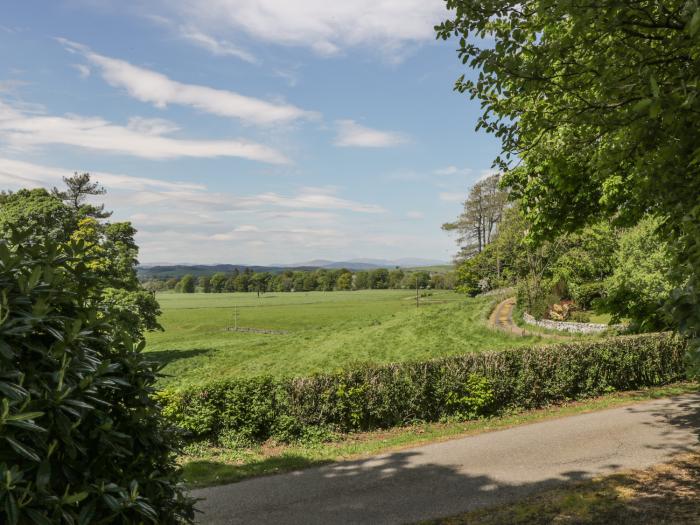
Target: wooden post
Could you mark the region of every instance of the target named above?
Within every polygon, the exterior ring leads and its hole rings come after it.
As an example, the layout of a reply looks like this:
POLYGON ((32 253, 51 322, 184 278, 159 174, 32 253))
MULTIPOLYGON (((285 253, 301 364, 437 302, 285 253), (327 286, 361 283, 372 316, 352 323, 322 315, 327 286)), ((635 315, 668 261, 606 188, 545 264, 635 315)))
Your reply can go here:
POLYGON ((416 273, 416 306, 418 309, 419 305, 419 290, 418 283, 419 285, 418 278, 418 273, 416 273))

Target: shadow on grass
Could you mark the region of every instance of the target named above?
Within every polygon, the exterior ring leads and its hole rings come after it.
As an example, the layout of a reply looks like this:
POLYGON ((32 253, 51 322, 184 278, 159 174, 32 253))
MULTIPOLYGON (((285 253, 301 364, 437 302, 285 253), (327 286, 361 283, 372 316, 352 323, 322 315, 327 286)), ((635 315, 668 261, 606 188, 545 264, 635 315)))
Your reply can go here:
POLYGON ((186 359, 207 354, 213 351, 213 349, 205 348, 196 348, 198 349, 176 350, 171 350, 149 351, 145 353, 147 357, 163 366, 179 360, 186 359))
POLYGON ((183 467, 183 476, 186 483, 193 488, 231 483, 255 476, 279 474, 302 469, 330 464, 331 460, 317 460, 294 454, 285 454, 239 465, 207 460, 195 460, 185 463, 183 467))

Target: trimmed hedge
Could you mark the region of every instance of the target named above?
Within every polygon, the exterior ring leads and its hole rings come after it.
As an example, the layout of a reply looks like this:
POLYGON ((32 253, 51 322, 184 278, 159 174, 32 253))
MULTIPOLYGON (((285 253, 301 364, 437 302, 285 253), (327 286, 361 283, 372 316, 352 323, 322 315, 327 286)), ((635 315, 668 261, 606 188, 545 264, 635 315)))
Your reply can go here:
POLYGON ((230 380, 181 391, 164 391, 159 394, 165 415, 194 438, 227 441, 260 442, 272 437, 285 442, 324 430, 346 432, 385 428, 420 421, 435 421, 448 417, 467 419, 499 413, 509 409, 530 409, 553 403, 599 395, 607 392, 666 384, 685 378, 686 341, 668 333, 618 337, 594 342, 567 343, 538 348, 467 354, 427 361, 362 367, 331 374, 321 374, 306 378, 282 379, 263 377, 230 380))

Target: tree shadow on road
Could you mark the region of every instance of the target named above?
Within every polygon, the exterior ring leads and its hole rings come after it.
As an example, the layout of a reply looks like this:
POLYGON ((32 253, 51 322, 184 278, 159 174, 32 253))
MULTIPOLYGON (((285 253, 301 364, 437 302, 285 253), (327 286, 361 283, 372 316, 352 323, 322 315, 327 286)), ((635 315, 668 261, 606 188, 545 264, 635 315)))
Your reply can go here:
MULTIPOLYGON (((467 510, 503 505, 563 487, 574 487, 564 494, 562 501, 580 503, 585 512, 595 507, 601 516, 640 516, 618 501, 617 491, 631 486, 626 473, 604 479, 618 481, 608 486, 609 492, 583 489, 597 483, 588 481, 597 469, 565 471, 554 477, 526 472, 517 457, 513 457, 514 480, 520 475, 534 481, 506 482, 475 471, 467 466, 430 463, 421 448, 358 460, 341 462, 275 476, 255 478, 236 484, 195 491, 196 497, 207 497, 200 504, 208 524, 241 523, 406 523, 463 513, 467 510)), ((669 440, 662 456, 666 458, 694 449, 688 442, 688 430, 700 440, 700 395, 697 399, 676 398, 670 403, 685 408, 681 415, 656 404, 646 407, 629 407, 630 411, 647 411, 656 418, 650 425, 659 425, 660 433, 669 440), (685 433, 685 439, 679 439, 673 428, 685 433)), ((633 501, 644 502, 647 506, 659 501, 647 488, 642 487, 633 501)), ((687 510, 687 498, 668 491, 666 501, 674 501, 687 510)), ((585 519, 561 522, 566 523, 604 523, 592 516, 593 522, 585 519)), ((314 462, 298 456, 300 468, 310 466, 314 462)), ((516 523, 551 523, 533 518, 529 520, 516 523)), ((673 483, 682 476, 678 475, 666 481, 673 483)), ((618 465, 610 464, 608 468, 613 471, 618 465)))
POLYGON ((456 514, 468 508, 491 505, 521 497, 566 483, 587 479, 591 475, 584 471, 570 471, 555 479, 544 479, 537 483, 514 484, 503 483, 485 475, 471 475, 449 466, 420 462, 421 451, 403 451, 363 460, 347 461, 276 476, 256 478, 232 485, 194 491, 195 497, 206 497, 199 506, 205 513, 201 523, 216 524, 253 523, 306 523, 310 524, 349 523, 403 523, 456 514), (274 501, 259 496, 269 493, 274 501))
MULTIPOLYGON (((645 424, 659 428, 660 434, 665 438, 664 449, 669 450, 670 454, 690 452, 700 447, 700 393, 681 397, 673 397, 668 399, 668 405, 659 405, 655 404, 647 406, 629 407, 628 411, 634 413, 647 413, 655 419, 645 424), (685 437, 689 432, 695 436, 695 442, 690 445, 685 437)), ((661 446, 649 445, 649 448, 660 449, 661 446)))

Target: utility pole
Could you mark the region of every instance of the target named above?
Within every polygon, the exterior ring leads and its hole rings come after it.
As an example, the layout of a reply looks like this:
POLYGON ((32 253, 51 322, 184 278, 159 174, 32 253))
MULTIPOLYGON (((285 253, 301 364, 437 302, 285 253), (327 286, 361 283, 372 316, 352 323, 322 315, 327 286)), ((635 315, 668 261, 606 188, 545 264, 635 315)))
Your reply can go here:
POLYGON ((416 272, 416 307, 419 308, 419 288, 418 283, 419 285, 418 276, 418 272, 416 272))
POLYGON ((234 331, 237 331, 238 327, 238 307, 239 306, 235 305, 234 310, 234 331))

